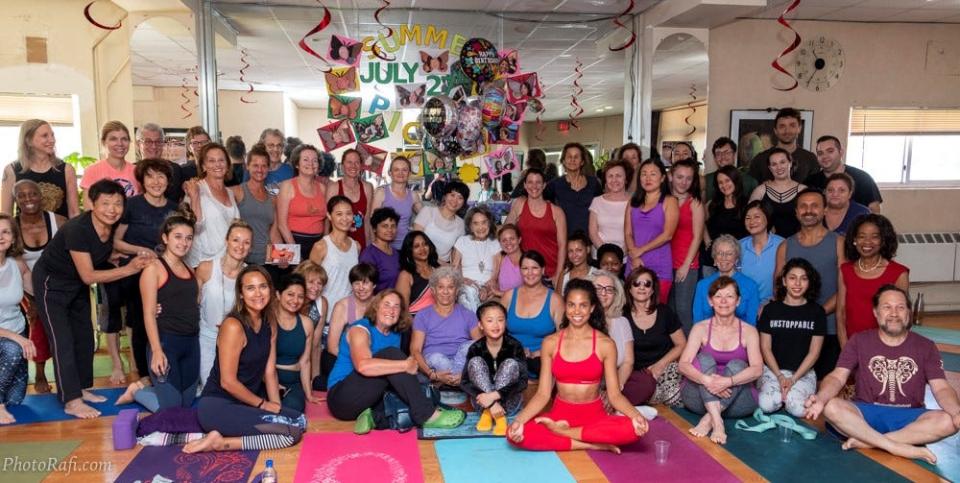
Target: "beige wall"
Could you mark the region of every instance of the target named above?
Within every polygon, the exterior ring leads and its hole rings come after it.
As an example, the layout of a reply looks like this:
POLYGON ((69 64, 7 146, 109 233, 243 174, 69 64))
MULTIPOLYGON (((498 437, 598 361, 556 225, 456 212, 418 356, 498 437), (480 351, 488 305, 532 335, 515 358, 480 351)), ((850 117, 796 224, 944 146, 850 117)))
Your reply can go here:
POLYGON ((557 121, 544 121, 543 128, 542 140, 536 140, 537 126, 535 122, 524 122, 521 137, 521 149, 560 147, 569 142, 578 142, 584 144, 598 143, 601 149, 607 151, 614 149, 622 145, 623 118, 621 114, 611 116, 584 118, 579 121, 580 129, 571 127, 568 132, 562 133, 557 130, 557 121))
MULTIPOLYGON (((960 78, 927 71, 927 44, 933 40, 960 50, 960 24, 887 24, 797 21, 794 26, 806 40, 821 35, 838 40, 845 52, 845 67, 840 81, 825 92, 811 92, 802 87, 786 93, 774 90, 773 85, 784 85, 785 79, 775 75, 769 63, 789 41, 782 27, 771 20, 742 20, 710 31, 710 109, 708 117, 708 141, 729 133, 730 110, 790 106, 814 111, 813 137, 831 133, 845 140, 848 130, 849 111, 852 106, 884 107, 960 107, 960 78)), ((956 206, 960 201, 960 189, 898 189, 884 189, 884 211, 901 231, 960 230, 960 213, 931 209, 936 206, 956 206)), ((790 66, 789 58, 783 64, 790 66)))
POLYGON ((680 106, 662 110, 660 115, 658 140, 663 141, 691 141, 701 160, 708 157, 706 147, 708 108, 705 100, 703 104, 695 105, 696 112, 685 106, 680 106), (690 135, 691 126, 684 121, 687 116, 691 116, 688 122, 697 129, 690 135))

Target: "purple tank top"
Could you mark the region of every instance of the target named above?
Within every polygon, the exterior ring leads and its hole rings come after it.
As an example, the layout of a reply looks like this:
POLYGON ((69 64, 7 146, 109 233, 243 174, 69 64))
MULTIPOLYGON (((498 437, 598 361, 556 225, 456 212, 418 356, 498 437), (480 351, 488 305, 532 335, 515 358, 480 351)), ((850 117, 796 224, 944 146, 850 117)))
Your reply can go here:
POLYGON ((519 287, 522 283, 522 279, 519 267, 513 263, 509 256, 503 254, 503 257, 500 268, 498 280, 500 291, 507 291, 519 287))
MULTIPOLYGON (((638 247, 642 246, 659 236, 664 231, 665 217, 662 200, 649 211, 643 211, 641 207, 631 207, 631 220, 633 232, 634 245, 638 247)), ((672 281, 672 259, 671 246, 669 241, 643 254, 641 258, 645 267, 655 271, 660 281, 672 281)))
POLYGON ((397 227, 397 232, 395 240, 390 245, 396 250, 400 250, 404 239, 406 235, 410 230, 411 222, 413 214, 413 200, 412 191, 407 188, 407 193, 405 198, 401 200, 394 197, 391 187, 388 184, 385 188, 385 194, 383 206, 392 208, 399 214, 400 218, 397 227))
POLYGON ((711 355, 715 360, 717 368, 717 374, 721 374, 728 363, 737 359, 747 362, 748 358, 747 350, 742 341, 742 322, 738 322, 738 345, 735 349, 727 351, 721 351, 714 348, 711 344, 713 317, 708 323, 708 337, 706 342, 701 349, 701 352, 711 355))

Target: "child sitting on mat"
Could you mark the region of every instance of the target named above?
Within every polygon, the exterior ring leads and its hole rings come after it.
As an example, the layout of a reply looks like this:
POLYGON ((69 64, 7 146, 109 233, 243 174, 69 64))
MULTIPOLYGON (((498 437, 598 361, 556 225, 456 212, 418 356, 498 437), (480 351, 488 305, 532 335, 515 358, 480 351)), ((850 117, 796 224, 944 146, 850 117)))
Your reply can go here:
POLYGON ((475 407, 483 409, 476 430, 485 432, 493 429, 493 434, 501 436, 506 434, 507 425, 506 416, 518 413, 522 402, 523 391, 527 388, 528 377, 526 365, 526 358, 522 344, 511 336, 505 334, 506 328, 506 310, 499 302, 491 301, 481 305, 477 311, 482 337, 471 345, 467 353, 467 362, 461 377, 461 389, 473 399, 475 407))

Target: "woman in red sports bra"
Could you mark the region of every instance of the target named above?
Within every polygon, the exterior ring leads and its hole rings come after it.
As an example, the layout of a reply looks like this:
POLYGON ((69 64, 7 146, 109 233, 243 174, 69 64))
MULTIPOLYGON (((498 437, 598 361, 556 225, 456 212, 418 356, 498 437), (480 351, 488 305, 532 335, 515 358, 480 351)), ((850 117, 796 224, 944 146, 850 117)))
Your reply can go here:
POLYGON ((538 391, 510 426, 507 435, 510 442, 520 448, 530 450, 553 451, 592 449, 620 452, 619 447, 636 441, 649 430, 647 421, 627 400, 619 390, 616 362, 617 355, 615 344, 605 333, 605 318, 594 287, 590 281, 575 279, 568 283, 565 298, 565 312, 559 332, 546 337, 542 345, 540 381, 538 391), (627 416, 611 416, 606 413, 600 398, 600 379, 606 380, 608 399, 614 408, 627 416), (557 395, 549 412, 538 415, 551 399, 555 378, 557 383, 557 395))

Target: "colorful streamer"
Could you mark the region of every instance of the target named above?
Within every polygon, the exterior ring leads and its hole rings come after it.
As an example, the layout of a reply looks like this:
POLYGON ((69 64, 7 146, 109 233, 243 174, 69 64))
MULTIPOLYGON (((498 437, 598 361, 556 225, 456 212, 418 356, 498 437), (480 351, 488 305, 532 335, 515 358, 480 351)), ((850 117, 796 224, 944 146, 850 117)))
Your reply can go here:
POLYGON ((183 100, 179 108, 186 113, 181 119, 186 119, 192 116, 192 111, 186 106, 189 106, 190 100, 189 96, 186 94, 190 91, 187 85, 187 78, 183 77, 181 85, 181 90, 180 95, 183 100))
POLYGON ((84 7, 84 15, 88 22, 97 27, 101 29, 111 31, 116 30, 122 27, 122 21, 118 21, 115 26, 108 26, 100 23, 93 19, 92 15, 90 11, 92 7, 96 1, 92 1, 84 7))
POLYGON ((254 93, 254 85, 245 79, 245 70, 251 66, 247 61, 248 52, 246 48, 241 48, 241 55, 240 60, 243 65, 239 70, 240 76, 240 82, 244 82, 248 84, 248 89, 246 93, 240 96, 240 103, 249 104, 257 103, 259 101, 245 99, 245 96, 254 93))
POLYGON ((578 98, 584 91, 580 84, 580 80, 583 76, 582 69, 582 61, 577 56, 574 70, 575 72, 575 76, 573 82, 573 91, 571 95, 571 100, 570 104, 573 109, 569 115, 571 125, 579 130, 580 128, 578 122, 579 117, 583 114, 584 110, 580 104, 578 98))
POLYGON ((316 1, 323 7, 324 13, 322 20, 312 29, 302 37, 298 44, 300 48, 310 55, 326 63, 328 63, 325 58, 310 47, 307 42, 307 39, 325 29, 331 22, 331 14, 327 7, 319 0, 316 1))
POLYGON ((544 123, 542 121, 542 115, 545 109, 537 112, 536 119, 536 123, 537 127, 535 135, 535 140, 543 142, 542 135, 545 129, 544 123))
POLYGON ((609 50, 615 52, 625 50, 634 44, 637 36, 633 29, 633 23, 631 20, 631 27, 628 29, 620 20, 621 18, 630 14, 635 5, 634 0, 630 0, 627 8, 613 19, 613 23, 619 28, 626 29, 630 31, 630 40, 618 47, 607 46, 609 50))
MULTIPOLYGON (((381 30, 385 28, 387 32, 386 37, 388 38, 392 36, 394 32, 392 28, 382 23, 379 17, 382 11, 386 10, 390 5, 390 0, 381 0, 381 6, 375 11, 374 16, 375 21, 380 25, 381 30)), ((396 60, 396 57, 387 55, 379 44, 379 37, 373 44, 371 48, 372 53, 379 59, 389 62, 396 60)))
POLYGON ((689 96, 693 99, 687 103, 687 107, 692 110, 690 114, 685 117, 684 120, 685 124, 691 127, 691 131, 685 135, 688 137, 694 134, 697 130, 696 126, 689 122, 690 118, 696 113, 696 108, 694 105, 698 97, 695 94, 697 90, 695 84, 691 84, 689 96))
POLYGON ((796 49, 801 44, 801 36, 789 23, 786 19, 785 16, 794 11, 799 5, 802 0, 794 0, 781 14, 778 18, 777 22, 792 31, 795 35, 793 42, 785 49, 781 52, 779 56, 772 61, 771 66, 776 70, 790 77, 793 81, 793 85, 788 88, 782 88, 774 86, 774 89, 781 91, 790 91, 797 88, 799 84, 795 76, 785 69, 780 63, 781 59, 796 49))

